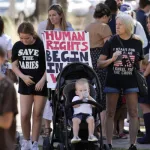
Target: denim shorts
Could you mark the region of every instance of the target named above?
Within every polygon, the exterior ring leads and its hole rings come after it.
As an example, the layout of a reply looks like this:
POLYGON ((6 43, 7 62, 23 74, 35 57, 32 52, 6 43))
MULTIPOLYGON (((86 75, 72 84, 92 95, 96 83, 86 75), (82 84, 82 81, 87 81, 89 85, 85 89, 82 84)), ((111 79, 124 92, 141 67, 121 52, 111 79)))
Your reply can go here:
MULTIPOLYGON (((115 88, 111 87, 105 87, 104 89, 104 93, 120 93, 120 89, 115 88)), ((125 94, 134 93, 138 93, 139 91, 138 87, 134 88, 131 88, 123 89, 123 93, 125 94)))
POLYGON ((86 121, 89 117, 93 117, 93 116, 89 114, 80 113, 78 114, 74 114, 72 118, 73 120, 73 118, 77 118, 81 120, 82 121, 86 121))

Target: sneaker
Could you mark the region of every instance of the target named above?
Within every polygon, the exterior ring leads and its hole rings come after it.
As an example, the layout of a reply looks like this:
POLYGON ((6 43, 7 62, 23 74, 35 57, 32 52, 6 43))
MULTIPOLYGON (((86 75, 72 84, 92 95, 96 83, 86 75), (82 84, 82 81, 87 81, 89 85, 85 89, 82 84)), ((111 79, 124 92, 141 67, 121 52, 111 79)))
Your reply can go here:
POLYGON ((119 138, 122 139, 127 139, 128 137, 126 134, 122 133, 120 135, 119 133, 119 138))
POLYGON ((131 145, 128 150, 137 150, 136 146, 132 144, 131 145))
POLYGON ((71 141, 71 143, 77 143, 81 141, 81 139, 77 136, 78 137, 73 137, 71 141))
POLYGON ((31 150, 31 141, 29 140, 23 140, 21 146, 21 150, 31 150))
POLYGON ((97 137, 96 137, 93 135, 92 135, 88 137, 88 141, 90 141, 94 142, 98 141, 97 137))
POLYGON ((32 149, 30 150, 39 150, 38 146, 38 142, 37 141, 34 141, 33 145, 32 143, 32 149))

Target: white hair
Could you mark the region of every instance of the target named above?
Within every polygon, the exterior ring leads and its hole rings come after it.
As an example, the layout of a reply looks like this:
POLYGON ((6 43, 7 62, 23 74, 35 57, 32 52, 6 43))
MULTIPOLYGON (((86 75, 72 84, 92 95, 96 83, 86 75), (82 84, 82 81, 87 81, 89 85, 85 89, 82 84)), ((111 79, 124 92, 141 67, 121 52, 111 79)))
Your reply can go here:
POLYGON ((128 34, 133 34, 134 30, 134 21, 132 20, 134 20, 129 14, 123 13, 121 13, 117 15, 116 20, 119 19, 122 23, 123 24, 124 24, 126 31, 128 34))

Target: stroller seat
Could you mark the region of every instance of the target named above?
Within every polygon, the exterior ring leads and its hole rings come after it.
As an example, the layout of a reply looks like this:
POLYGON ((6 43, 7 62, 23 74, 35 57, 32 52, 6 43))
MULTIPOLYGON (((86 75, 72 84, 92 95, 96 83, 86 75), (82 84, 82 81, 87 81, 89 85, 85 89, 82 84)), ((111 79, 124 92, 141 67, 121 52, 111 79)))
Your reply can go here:
POLYGON ((102 107, 100 104, 102 97, 102 89, 97 75, 95 71, 89 66, 83 63, 79 62, 75 62, 69 64, 65 67, 63 69, 60 73, 57 79, 57 84, 56 89, 52 97, 53 113, 53 130, 51 138, 51 149, 49 150, 54 150, 55 146, 55 143, 60 143, 56 150, 60 150, 60 147, 62 148, 61 150, 102 150, 103 148, 103 142, 102 138, 99 137, 99 141, 97 143, 87 142, 88 136, 88 124, 86 123, 80 124, 80 128, 79 135, 83 141, 78 143, 81 143, 79 144, 75 144, 75 146, 70 142, 73 135, 72 128, 72 123, 73 109, 72 105, 74 104, 89 103, 94 106, 92 112, 93 110, 93 116, 95 120, 95 128, 95 133, 99 133, 96 130, 98 129, 100 133, 100 135, 102 135, 101 130, 102 129, 100 119, 101 121, 100 114, 101 110, 102 112, 102 107), (91 101, 82 101, 84 100, 77 101, 72 103, 72 100, 75 95, 75 83, 77 79, 82 79, 80 78, 85 78, 89 81, 90 85, 90 94, 96 101, 97 102, 91 101), (87 143, 89 144, 84 144, 87 143))
MULTIPOLYGON (((73 82, 68 84, 64 87, 63 94, 65 97, 65 105, 67 105, 71 103, 73 98, 75 95, 75 82, 73 82)), ((86 122, 81 122, 80 126, 79 135, 82 139, 86 140, 88 137, 88 126, 86 122)), ((67 122, 70 127, 73 127, 72 119, 73 113, 73 108, 69 108, 68 112, 66 113, 67 115, 67 122)), ((96 112, 95 108, 93 108, 93 116, 95 120, 95 128, 97 128, 100 124, 100 120, 96 119, 98 118, 96 112)), ((90 94, 92 98, 96 99, 96 92, 94 88, 91 84, 89 84, 90 90, 90 94)))

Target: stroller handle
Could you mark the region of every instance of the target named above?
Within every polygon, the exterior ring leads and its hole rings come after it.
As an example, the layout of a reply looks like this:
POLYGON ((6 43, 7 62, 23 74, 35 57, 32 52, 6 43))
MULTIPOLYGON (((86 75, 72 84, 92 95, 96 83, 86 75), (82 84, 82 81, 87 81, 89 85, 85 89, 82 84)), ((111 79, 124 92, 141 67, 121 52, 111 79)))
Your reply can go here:
POLYGON ((90 100, 86 100, 80 99, 82 100, 78 100, 74 102, 72 102, 64 107, 66 108, 64 109, 68 110, 69 108, 74 106, 78 104, 84 104, 82 103, 86 104, 90 104, 94 106, 95 107, 100 111, 102 110, 102 105, 101 105, 94 101, 90 100))

